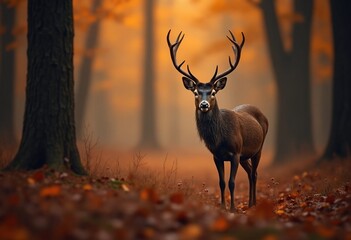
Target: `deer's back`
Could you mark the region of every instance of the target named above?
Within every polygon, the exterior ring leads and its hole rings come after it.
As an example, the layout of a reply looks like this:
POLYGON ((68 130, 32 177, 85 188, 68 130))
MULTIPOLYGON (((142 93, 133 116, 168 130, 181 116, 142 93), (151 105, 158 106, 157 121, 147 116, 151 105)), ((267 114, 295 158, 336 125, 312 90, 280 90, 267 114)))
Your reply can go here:
POLYGON ((253 117, 260 125, 263 131, 263 132, 265 136, 268 130, 268 121, 266 117, 263 114, 257 107, 247 104, 242 104, 244 105, 239 105, 232 110, 243 117, 240 119, 244 120, 248 118, 249 117, 253 117))
POLYGON ((243 148, 242 150, 244 155, 250 155, 254 154, 261 148, 267 132, 268 130, 268 120, 258 108, 254 106, 244 104, 246 105, 240 105, 233 109, 236 114, 238 121, 240 125, 243 142, 243 148))

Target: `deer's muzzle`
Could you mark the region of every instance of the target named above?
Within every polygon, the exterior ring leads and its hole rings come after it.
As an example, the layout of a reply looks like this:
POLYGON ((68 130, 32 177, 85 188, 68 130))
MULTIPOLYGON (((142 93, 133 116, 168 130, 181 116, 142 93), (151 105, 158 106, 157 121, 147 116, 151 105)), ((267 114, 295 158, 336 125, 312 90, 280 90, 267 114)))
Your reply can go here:
POLYGON ((207 112, 208 111, 210 107, 210 103, 208 101, 204 100, 202 100, 199 105, 199 109, 203 112, 207 112))

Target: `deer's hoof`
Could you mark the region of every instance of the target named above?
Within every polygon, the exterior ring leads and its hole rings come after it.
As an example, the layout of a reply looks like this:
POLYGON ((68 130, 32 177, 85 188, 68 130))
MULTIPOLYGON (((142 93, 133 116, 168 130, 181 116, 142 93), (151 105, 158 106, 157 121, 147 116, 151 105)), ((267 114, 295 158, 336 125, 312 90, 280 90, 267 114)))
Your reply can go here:
POLYGON ((226 210, 226 205, 223 203, 220 204, 220 209, 222 210, 226 210))
POLYGON ((237 213, 237 211, 235 207, 231 207, 229 211, 231 212, 229 213, 237 213))

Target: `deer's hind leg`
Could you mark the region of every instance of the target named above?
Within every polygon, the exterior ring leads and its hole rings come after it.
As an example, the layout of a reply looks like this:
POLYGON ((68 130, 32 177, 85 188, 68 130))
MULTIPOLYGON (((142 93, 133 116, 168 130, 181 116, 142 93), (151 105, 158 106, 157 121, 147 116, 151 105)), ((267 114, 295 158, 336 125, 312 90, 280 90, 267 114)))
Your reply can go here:
POLYGON ((253 189, 252 191, 253 195, 252 197, 253 201, 253 205, 256 205, 256 192, 257 174, 257 169, 260 161, 261 155, 261 150, 263 149, 260 149, 260 150, 256 155, 251 158, 252 166, 251 178, 253 183, 253 189))
POLYGON ((230 177, 228 183, 229 188, 230 192, 230 211, 233 212, 235 211, 234 198, 235 183, 235 179, 237 172, 240 160, 240 158, 238 154, 235 154, 230 161, 230 177))
POLYGON ((245 158, 246 159, 240 159, 240 164, 244 169, 246 172, 248 176, 249 184, 249 207, 251 207, 255 204, 254 197, 255 196, 254 191, 254 181, 252 175, 252 166, 250 160, 245 158))

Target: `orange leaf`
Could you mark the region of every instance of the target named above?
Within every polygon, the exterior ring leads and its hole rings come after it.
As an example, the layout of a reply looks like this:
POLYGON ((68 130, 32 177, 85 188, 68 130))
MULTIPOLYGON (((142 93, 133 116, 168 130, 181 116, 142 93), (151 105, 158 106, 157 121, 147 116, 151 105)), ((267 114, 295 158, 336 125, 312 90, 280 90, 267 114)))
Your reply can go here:
POLYGON ((156 203, 159 201, 159 197, 154 189, 149 188, 141 190, 140 195, 140 199, 144 201, 150 201, 156 203))
POLYGON ((83 190, 88 191, 92 190, 92 185, 90 184, 86 184, 83 186, 83 190))
POLYGON ((256 217, 257 218, 267 219, 271 219, 275 217, 274 210, 275 207, 274 202, 268 199, 261 199, 258 203, 256 207, 251 210, 249 214, 256 217))
POLYGON ((319 227, 317 230, 318 234, 325 238, 330 239, 334 237, 335 235, 335 230, 329 227, 323 226, 324 227, 319 227))
POLYGON ((93 210, 101 208, 103 204, 104 203, 102 198, 100 198, 102 197, 95 194, 91 191, 89 191, 88 193, 87 191, 87 196, 89 205, 88 207, 93 210))
POLYGON ((299 195, 300 194, 296 191, 292 191, 288 196, 288 199, 294 199, 298 197, 299 195))
POLYGON ((61 187, 58 185, 52 185, 54 186, 50 186, 42 188, 40 192, 40 196, 43 197, 56 197, 60 195, 61 193, 61 187))
POLYGON ((282 215, 286 212, 284 210, 280 209, 279 209, 274 212, 278 215, 282 215))
POLYGON ((138 236, 138 238, 145 239, 154 239, 155 237, 155 231, 154 229, 150 227, 147 227, 143 229, 137 234, 138 236))
POLYGON ((277 240, 278 238, 278 237, 272 234, 269 234, 265 236, 261 239, 264 240, 277 240))
POLYGON ((177 193, 173 193, 170 197, 170 201, 173 203, 178 204, 182 204, 184 200, 184 197, 182 193, 178 192, 177 193))
POLYGON ((29 177, 28 179, 27 177, 27 183, 31 186, 35 185, 36 182, 35 181, 33 178, 29 177))
POLYGON ((220 217, 216 219, 212 225, 212 230, 214 231, 221 232, 225 231, 229 229, 229 224, 227 219, 222 216, 220 216, 220 217))
POLYGON ((293 178, 294 181, 300 181, 301 180, 299 176, 297 175, 296 174, 293 178))
POLYGON ((18 239, 25 240, 30 239, 30 237, 28 231, 24 228, 19 225, 19 221, 16 215, 5 215, 2 219, 2 221, 0 225, 0 233, 1 239, 18 239))
POLYGON ((301 208, 304 208, 308 206, 306 202, 301 202, 300 205, 301 208))
POLYGON ((196 224, 190 224, 186 226, 185 226, 181 232, 181 239, 198 239, 200 238, 202 234, 202 230, 201 226, 200 226, 196 224))
POLYGON ((30 177, 37 182, 40 182, 44 180, 45 176, 43 172, 43 171, 40 170, 36 172, 30 177))

